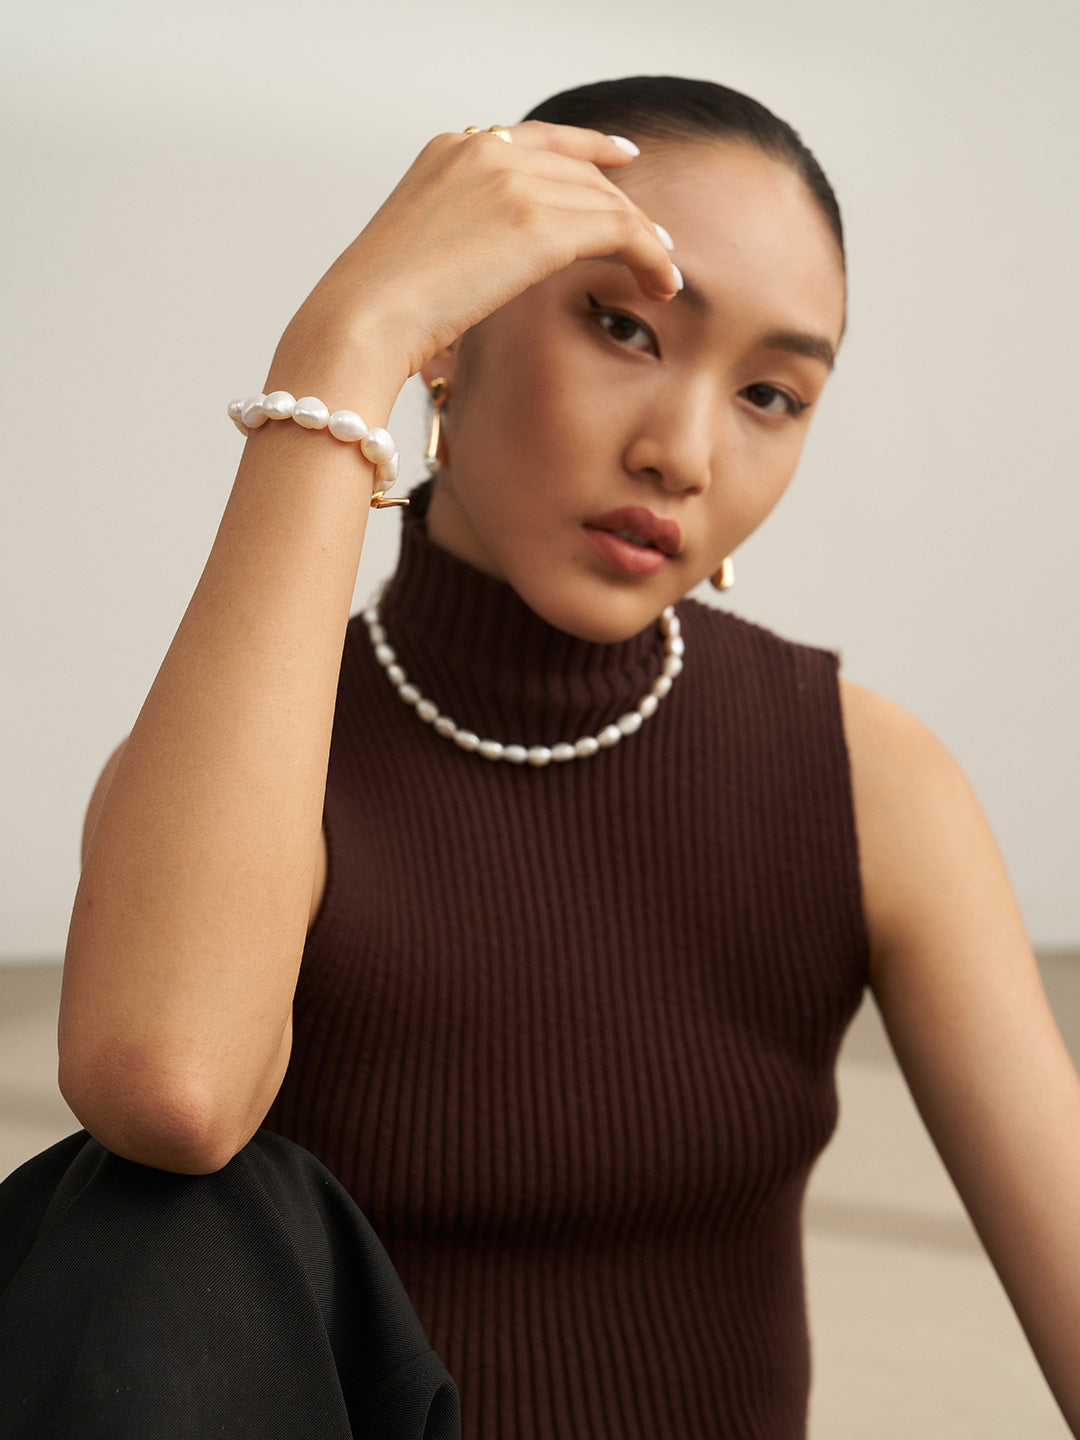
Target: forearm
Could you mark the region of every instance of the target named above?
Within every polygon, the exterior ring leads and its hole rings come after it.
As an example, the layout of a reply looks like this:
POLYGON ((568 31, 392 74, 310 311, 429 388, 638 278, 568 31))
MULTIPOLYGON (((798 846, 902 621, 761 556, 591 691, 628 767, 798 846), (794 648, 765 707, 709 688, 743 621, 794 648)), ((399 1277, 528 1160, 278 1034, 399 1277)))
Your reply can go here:
MULTIPOLYGON (((215 544, 195 594, 123 752, 90 840, 71 925, 61 1017, 61 1084, 77 1116, 111 1149, 166 1168, 213 1168, 247 1140, 273 1098, 287 1060, 289 1015, 310 904, 341 647, 367 518, 372 473, 357 447, 277 421, 251 436, 215 544)), ((269 382, 364 409, 370 424, 384 422, 401 377, 390 372, 366 376, 363 395, 325 375, 320 392, 301 374, 285 375, 282 357, 269 382)))

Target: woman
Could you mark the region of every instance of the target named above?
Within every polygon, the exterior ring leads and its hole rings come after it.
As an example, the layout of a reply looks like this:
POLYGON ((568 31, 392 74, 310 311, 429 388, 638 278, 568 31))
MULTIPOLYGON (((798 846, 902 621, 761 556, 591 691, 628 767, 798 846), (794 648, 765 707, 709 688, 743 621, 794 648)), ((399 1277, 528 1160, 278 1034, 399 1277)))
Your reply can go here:
POLYGON ((241 412, 251 437, 203 579, 129 739, 105 771, 88 815, 85 867, 73 917, 61 1020, 61 1088, 100 1145, 137 1165, 189 1175, 234 1174, 262 1120, 322 1158, 371 1217, 461 1395, 466 1435, 661 1434, 789 1437, 804 1434, 808 1372, 798 1227, 804 1181, 835 1120, 834 1055, 868 977, 912 1089, 1073 1428, 1080 1433, 1080 1220, 1080 1086, 1055 1029, 992 838, 956 767, 919 725, 878 697, 837 681, 832 660, 691 604, 662 617, 760 525, 789 482, 844 329, 843 232, 827 181, 791 130, 745 97, 690 81, 625 81, 556 97, 521 126, 433 140, 371 223, 317 285, 282 337, 260 403, 241 412), (402 566, 369 624, 346 621, 371 496, 394 478, 315 424, 313 397, 382 423, 406 377, 423 374, 442 417, 437 479, 406 524, 402 566))

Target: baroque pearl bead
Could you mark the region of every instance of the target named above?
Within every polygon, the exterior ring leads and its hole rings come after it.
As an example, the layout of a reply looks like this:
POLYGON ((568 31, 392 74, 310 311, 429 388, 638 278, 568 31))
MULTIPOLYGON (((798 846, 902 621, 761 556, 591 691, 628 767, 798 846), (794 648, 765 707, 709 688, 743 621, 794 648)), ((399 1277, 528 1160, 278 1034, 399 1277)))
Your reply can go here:
POLYGON ((328 427, 331 434, 338 440, 355 442, 364 440, 369 433, 367 425, 359 414, 350 410, 339 410, 332 413, 329 418, 328 427))
POLYGON ((298 425, 308 429, 326 429, 329 423, 330 413, 328 407, 320 400, 310 395, 297 400, 294 407, 292 418, 298 425))
POLYGON ((267 423, 268 417, 263 410, 263 403, 266 398, 264 394, 260 393, 249 397, 242 404, 240 415, 241 420, 247 429, 256 429, 267 423))
POLYGON ((361 451, 369 461, 376 465, 389 463, 396 453, 395 446, 389 432, 381 428, 377 428, 367 431, 365 426, 364 434, 356 437, 360 440, 361 451))
MULTIPOLYGON (((398 478, 400 467, 399 458, 396 452, 387 460, 376 464, 376 475, 377 481, 388 486, 392 485, 398 478)), ((364 450, 365 441, 361 443, 361 450, 364 450)))
POLYGON ((262 406, 264 414, 270 419, 293 419, 296 401, 289 392, 282 390, 269 393, 264 401, 262 406))

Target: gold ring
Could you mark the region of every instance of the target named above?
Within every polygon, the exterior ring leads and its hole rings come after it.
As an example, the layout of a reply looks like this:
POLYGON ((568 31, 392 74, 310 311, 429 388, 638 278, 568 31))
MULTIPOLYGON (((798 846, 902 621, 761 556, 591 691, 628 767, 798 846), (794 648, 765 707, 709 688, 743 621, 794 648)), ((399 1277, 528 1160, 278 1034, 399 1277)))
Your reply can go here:
POLYGON ((489 133, 508 143, 513 143, 512 137, 509 131, 506 127, 499 125, 493 125, 489 127, 486 132, 482 132, 479 126, 472 125, 465 128, 463 132, 466 135, 474 135, 480 133, 489 133))

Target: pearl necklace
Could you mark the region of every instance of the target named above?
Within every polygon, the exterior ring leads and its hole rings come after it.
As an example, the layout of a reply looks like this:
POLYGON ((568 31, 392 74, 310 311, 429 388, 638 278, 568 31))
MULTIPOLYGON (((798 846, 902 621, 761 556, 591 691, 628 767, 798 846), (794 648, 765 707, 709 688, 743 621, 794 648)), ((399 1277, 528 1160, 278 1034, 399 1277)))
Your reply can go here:
POLYGON ((584 736, 575 741, 527 747, 519 743, 505 744, 492 739, 483 739, 445 715, 410 682, 387 638, 387 633, 381 622, 377 604, 362 611, 376 659, 403 702, 413 708, 421 720, 429 724, 438 735, 457 744, 464 751, 477 753, 489 760, 502 760, 519 765, 527 763, 536 767, 595 755, 602 749, 610 748, 640 729, 645 719, 653 715, 683 668, 684 643, 679 620, 672 606, 667 606, 657 622, 664 641, 664 658, 660 673, 638 705, 594 735, 584 736))

